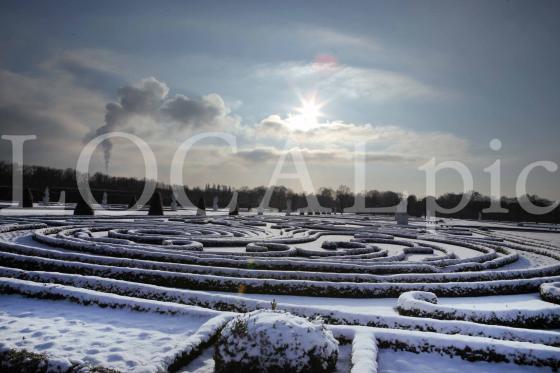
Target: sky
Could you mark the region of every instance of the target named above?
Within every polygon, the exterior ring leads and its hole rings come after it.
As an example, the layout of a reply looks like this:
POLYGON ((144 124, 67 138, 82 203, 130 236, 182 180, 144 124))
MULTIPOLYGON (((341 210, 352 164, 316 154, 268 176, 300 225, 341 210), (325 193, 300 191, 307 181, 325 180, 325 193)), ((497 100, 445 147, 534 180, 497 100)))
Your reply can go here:
MULTIPOLYGON (((426 195, 426 173, 419 168, 434 157, 437 163, 456 160, 465 164, 473 175, 475 189, 488 195, 491 177, 484 169, 500 159, 501 194, 514 196, 519 173, 534 161, 560 162, 557 142, 560 134, 560 24, 557 20, 560 4, 553 1, 423 1, 343 2, 187 1, 146 2, 2 1, 0 9, 0 135, 37 135, 24 146, 24 163, 62 168, 75 167, 84 145, 97 136, 115 131, 133 134, 148 143, 157 160, 159 181, 169 182, 173 156, 181 143, 195 135, 210 132, 226 132, 236 137, 236 152, 223 140, 209 139, 197 143, 184 160, 183 175, 186 185, 228 184, 234 187, 268 185, 279 160, 286 157, 285 173, 295 170, 290 158, 296 148, 302 154, 314 188, 347 185, 354 187, 356 144, 365 143, 365 188, 426 195), (502 141, 499 151, 489 148, 493 138, 502 141)), ((143 158, 134 144, 124 139, 110 139, 96 149, 90 169, 114 175, 144 177, 143 158)), ((560 172, 538 167, 531 171, 527 187, 528 193, 559 199, 560 172)), ((458 173, 446 170, 437 173, 436 194, 463 191, 458 173)), ((11 162, 12 152, 10 142, 0 139, 0 159, 11 162)), ((297 179, 277 181, 298 191, 303 188, 297 179)))

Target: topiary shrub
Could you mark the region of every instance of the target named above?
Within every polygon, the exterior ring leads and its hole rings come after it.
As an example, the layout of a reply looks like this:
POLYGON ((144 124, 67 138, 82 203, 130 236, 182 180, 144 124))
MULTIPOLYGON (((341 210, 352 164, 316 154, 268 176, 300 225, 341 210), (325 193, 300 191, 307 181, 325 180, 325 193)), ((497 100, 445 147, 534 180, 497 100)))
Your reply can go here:
POLYGON ((159 192, 154 192, 154 193, 150 199, 149 204, 149 210, 148 215, 160 216, 163 215, 163 208, 161 196, 159 192))
POLYGON ((90 205, 88 204, 82 196, 81 193, 78 193, 78 201, 75 207, 74 211, 74 215, 86 215, 84 216, 90 215, 94 215, 94 212, 90 205))
POLYGON ((32 208, 33 206, 33 196, 31 190, 28 188, 26 188, 23 193, 22 199, 23 199, 22 203, 22 207, 27 208, 32 208))
POLYGON ((338 343, 330 330, 326 329, 322 322, 312 322, 304 318, 296 316, 284 311, 272 310, 259 310, 240 315, 228 322, 219 335, 214 355, 216 373, 251 372, 283 373, 288 372, 330 372, 334 371, 338 356, 338 343))
POLYGON ((197 205, 197 216, 205 216, 206 214, 205 210, 206 208, 204 197, 200 197, 200 198, 197 205))
POLYGON ((233 208, 233 209, 230 210, 229 213, 230 216, 235 216, 239 215, 239 210, 237 202, 236 202, 233 208))

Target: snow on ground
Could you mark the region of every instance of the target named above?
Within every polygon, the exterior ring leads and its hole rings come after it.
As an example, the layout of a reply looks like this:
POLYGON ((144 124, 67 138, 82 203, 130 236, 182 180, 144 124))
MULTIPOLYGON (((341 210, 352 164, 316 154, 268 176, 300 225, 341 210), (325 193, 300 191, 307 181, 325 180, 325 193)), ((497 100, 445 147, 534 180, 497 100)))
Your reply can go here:
POLYGON ((546 262, 551 263, 549 262, 553 260, 550 258, 544 258, 540 255, 535 254, 531 253, 522 252, 518 252, 519 256, 518 260, 512 263, 496 269, 497 270, 509 270, 524 269, 533 267, 542 266, 546 265, 546 262))
POLYGON ((528 261, 528 265, 527 263, 525 267, 523 262, 519 262, 513 263, 509 266, 501 268, 502 270, 507 269, 515 269, 533 267, 531 268, 542 267, 547 266, 553 264, 559 264, 560 262, 555 259, 534 253, 517 251, 524 260, 528 261), (513 266, 517 263, 517 267, 513 266))
POLYGON ((396 351, 381 349, 378 356, 379 373, 462 373, 466 372, 489 373, 541 373, 550 372, 550 368, 538 367, 522 366, 510 363, 469 362, 458 358, 453 358, 436 354, 421 353, 419 354, 408 352, 396 351))
POLYGON ((322 236, 315 240, 311 242, 297 244, 297 248, 298 247, 310 250, 321 250, 321 245, 326 241, 340 241, 347 242, 354 238, 350 235, 338 235, 332 234, 334 235, 326 235, 322 236))
POLYGON ((109 367, 123 371, 150 372, 165 369, 164 358, 173 356, 184 348, 184 340, 195 331, 208 319, 201 317, 174 316, 109 309, 104 309, 94 306, 82 306, 63 301, 56 301, 29 299, 14 295, 0 295, 0 345, 10 348, 16 348, 82 362, 95 366, 109 367))
MULTIPOLYGON (((475 256, 480 255, 480 252, 464 247, 456 245, 454 245, 446 243, 439 243, 438 241, 438 246, 439 246, 448 250, 456 254, 458 258, 464 259, 465 258, 470 258, 475 256)), ((414 240, 420 244, 425 243, 429 244, 432 243, 433 245, 433 242, 426 241, 422 240, 414 240)))
MULTIPOLYGON (((334 309, 347 312, 356 312, 369 314, 386 315, 398 315, 394 308, 396 306, 397 298, 338 298, 320 297, 300 296, 265 294, 255 294, 239 293, 235 295, 250 299, 263 300, 271 302, 274 300, 278 303, 286 304, 311 306, 328 310, 334 309)), ((230 295, 233 293, 223 292, 208 292, 211 293, 225 295, 230 295)))
MULTIPOLYGON (((354 312, 362 314, 381 315, 399 315, 395 308, 397 302, 397 298, 339 298, 296 296, 268 294, 242 294, 236 293, 235 295, 250 299, 270 301, 271 303, 274 299, 277 303, 294 305, 311 306, 328 310, 334 309, 346 312, 354 312)), ((438 303, 443 305, 449 305, 464 309, 497 310, 518 309, 537 310, 546 307, 558 308, 560 314, 560 305, 557 306, 548 302, 543 301, 538 293, 526 294, 506 295, 479 297, 438 297, 438 303)), ((224 292, 213 292, 209 291, 208 293, 227 295, 232 295, 232 293, 224 292)))
POLYGON ((20 231, 15 231, 7 232, 0 234, 0 241, 7 242, 14 241, 19 239, 23 239, 23 240, 27 239, 31 240, 31 232, 33 231, 25 230, 18 230, 20 231))
POLYGON ((556 308, 560 311, 560 305, 555 305, 545 301, 543 301, 538 293, 533 293, 529 294, 505 295, 481 297, 458 297, 452 298, 438 297, 438 304, 452 305, 458 308, 467 309, 490 310, 499 311, 497 310, 517 309, 536 310, 544 308, 556 308))

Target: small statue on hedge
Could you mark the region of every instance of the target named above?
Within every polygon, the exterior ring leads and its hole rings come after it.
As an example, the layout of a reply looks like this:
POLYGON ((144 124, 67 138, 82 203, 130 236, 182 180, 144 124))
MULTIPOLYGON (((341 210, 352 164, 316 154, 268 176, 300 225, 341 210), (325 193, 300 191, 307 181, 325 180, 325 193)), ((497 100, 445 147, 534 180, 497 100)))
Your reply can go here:
POLYGON ((163 214, 163 208, 162 201, 160 193, 156 191, 152 196, 149 202, 149 210, 148 215, 153 216, 162 216, 163 214))
POLYGON ((74 215, 89 216, 94 215, 94 212, 92 208, 89 203, 85 200, 81 194, 82 193, 78 193, 78 201, 75 207, 74 211, 74 215))
POLYGON ((27 187, 24 191, 22 198, 23 199, 22 203, 22 207, 25 208, 33 208, 33 196, 31 190, 28 188, 27 187))
POLYGON ((204 197, 200 197, 200 198, 197 205, 197 211, 196 216, 206 216, 206 210, 204 197))

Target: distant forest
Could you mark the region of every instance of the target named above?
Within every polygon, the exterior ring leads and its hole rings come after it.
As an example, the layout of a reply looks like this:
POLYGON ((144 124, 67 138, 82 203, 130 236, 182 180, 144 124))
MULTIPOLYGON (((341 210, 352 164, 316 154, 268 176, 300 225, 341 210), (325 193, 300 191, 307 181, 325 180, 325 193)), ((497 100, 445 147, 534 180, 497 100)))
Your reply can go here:
MULTIPOLYGON (((76 184, 76 174, 74 169, 59 169, 37 166, 23 166, 23 179, 24 189, 29 188, 35 201, 41 201, 45 188, 49 188, 50 201, 58 201, 61 191, 65 191, 67 203, 77 202, 79 193, 76 184)), ((532 215, 522 209, 516 198, 501 197, 501 206, 509 210, 508 213, 494 214, 482 213, 482 210, 490 206, 491 198, 474 191, 466 207, 459 212, 449 215, 437 213, 437 216, 473 219, 478 219, 480 212, 484 220, 547 222, 560 223, 560 207, 544 215, 532 215)), ((190 200, 194 203, 203 197, 207 206, 211 206, 215 195, 219 200, 218 204, 220 208, 226 207, 235 191, 237 191, 239 207, 243 209, 256 209, 267 190, 266 186, 233 188, 226 185, 207 184, 204 188, 184 186, 190 200)), ((97 173, 89 177, 90 187, 96 200, 101 202, 103 193, 107 193, 109 204, 127 204, 134 198, 140 197, 146 180, 126 177, 116 177, 97 173)), ((337 212, 353 205, 355 196, 348 186, 342 185, 335 189, 321 187, 315 195, 322 206, 337 212)), ((286 210, 286 201, 291 198, 293 210, 307 207, 306 194, 297 193, 283 186, 276 186, 270 201, 270 207, 282 210, 286 210)), ((401 195, 391 191, 370 190, 365 193, 366 207, 388 207, 398 205, 401 195)), ((0 200, 9 201, 12 197, 12 163, 0 162, 0 200)), ((424 216, 426 208, 426 198, 418 198, 411 194, 408 198, 408 213, 413 216, 424 216)), ((435 199, 439 205, 446 208, 452 208, 461 200, 462 194, 448 193, 435 199)), ((171 186, 157 182, 157 189, 161 194, 165 206, 171 203, 171 186)), ((551 205, 551 201, 532 195, 527 197, 535 204, 541 206, 551 205)))

